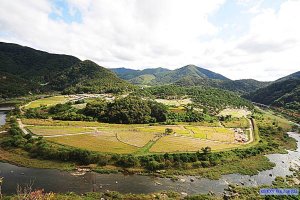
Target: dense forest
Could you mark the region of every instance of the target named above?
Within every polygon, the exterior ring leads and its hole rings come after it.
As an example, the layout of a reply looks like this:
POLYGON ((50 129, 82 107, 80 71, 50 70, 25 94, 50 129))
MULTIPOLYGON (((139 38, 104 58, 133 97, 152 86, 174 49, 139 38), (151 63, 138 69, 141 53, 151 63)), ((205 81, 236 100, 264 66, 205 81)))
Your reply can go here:
POLYGON ((118 78, 114 73, 90 61, 81 61, 76 57, 65 55, 53 54, 14 44, 0 42, 0 47, 0 90, 0 98, 8 98, 34 94, 54 92, 77 93, 82 93, 86 92, 91 93, 103 93, 108 92, 117 93, 130 90, 135 87, 123 80, 118 78))

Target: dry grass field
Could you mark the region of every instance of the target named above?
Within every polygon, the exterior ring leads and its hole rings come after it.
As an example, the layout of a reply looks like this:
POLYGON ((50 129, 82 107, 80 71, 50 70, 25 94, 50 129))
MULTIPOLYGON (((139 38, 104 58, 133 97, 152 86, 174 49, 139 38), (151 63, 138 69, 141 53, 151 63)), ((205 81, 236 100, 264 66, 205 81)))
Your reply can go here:
POLYGON ((194 133, 193 137, 198 138, 212 140, 220 141, 225 142, 234 142, 235 138, 234 137, 234 131, 231 129, 219 127, 212 127, 194 126, 186 126, 186 128, 190 130, 194 133))
POLYGON ((79 127, 65 126, 28 126, 27 128, 33 133, 37 135, 45 136, 62 135, 67 134, 86 133, 90 132, 90 133, 94 132, 94 130, 90 128, 79 127))
POLYGON ((240 145, 236 144, 229 144, 217 142, 206 140, 198 139, 190 137, 183 137, 169 135, 161 138, 150 148, 150 152, 156 153, 175 152, 189 152, 201 150, 201 148, 209 146, 213 151, 237 147, 240 145))
POLYGON ((64 121, 48 119, 30 119, 22 118, 22 122, 23 124, 39 126, 66 126, 91 127, 97 127, 102 125, 102 123, 96 122, 75 121, 64 121))
POLYGON ((118 140, 124 143, 138 147, 142 147, 146 145, 149 141, 154 139, 156 136, 156 134, 152 133, 141 132, 137 131, 122 131, 118 132, 116 136, 117 136, 118 140))
POLYGON ((94 151, 106 153, 117 153, 124 154, 133 153, 138 150, 138 148, 118 141, 114 133, 104 132, 103 133, 95 134, 76 135, 72 136, 68 136, 51 138, 47 138, 47 140, 61 144, 89 150, 94 151))
POLYGON ((223 125, 228 128, 248 128, 250 127, 249 120, 244 117, 240 117, 242 118, 237 119, 239 118, 234 118, 229 121, 226 121, 222 122, 223 125))
POLYGON ((251 112, 245 109, 232 109, 228 108, 223 110, 217 115, 221 116, 232 115, 230 116, 238 118, 245 117, 250 114, 251 114, 251 112))
POLYGON ((174 106, 178 107, 182 105, 186 105, 192 103, 191 99, 189 98, 185 99, 181 99, 175 100, 177 99, 172 100, 164 99, 156 99, 154 100, 160 103, 162 103, 169 106, 174 106))
POLYGON ((32 108, 36 108, 42 106, 40 105, 44 105, 48 107, 48 106, 52 106, 60 103, 64 103, 68 101, 69 99, 68 97, 64 96, 60 95, 62 96, 56 96, 44 98, 33 101, 26 105, 25 106, 24 108, 27 109, 32 108))

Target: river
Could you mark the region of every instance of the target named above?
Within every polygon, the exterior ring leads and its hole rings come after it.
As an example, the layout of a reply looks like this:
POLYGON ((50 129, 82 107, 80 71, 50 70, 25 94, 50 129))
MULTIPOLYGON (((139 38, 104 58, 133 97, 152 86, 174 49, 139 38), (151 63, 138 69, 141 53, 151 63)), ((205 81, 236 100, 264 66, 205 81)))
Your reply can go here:
MULTIPOLYGON (((288 151, 288 154, 271 154, 266 156, 277 165, 273 169, 260 172, 256 175, 252 176, 236 174, 223 175, 219 180, 211 180, 204 178, 197 179, 197 178, 189 176, 180 176, 178 181, 174 181, 168 178, 160 178, 148 176, 136 175, 110 174, 99 174, 92 172, 88 172, 82 176, 75 176, 68 172, 51 169, 40 169, 21 167, 6 163, 0 162, 0 177, 4 177, 4 183, 2 187, 3 193, 8 194, 15 193, 18 184, 23 186, 33 182, 33 188, 43 188, 45 191, 60 192, 64 193, 69 192, 83 193, 93 191, 104 191, 108 190, 113 191, 117 191, 123 193, 150 193, 165 190, 172 190, 189 194, 207 193, 211 191, 220 195, 229 184, 243 184, 247 186, 255 186, 265 184, 270 185, 276 176, 282 176, 291 175, 292 173, 289 169, 292 163, 299 163, 300 157, 300 135, 296 133, 289 133, 289 135, 297 140, 298 146, 297 151, 288 151)), ((5 120, 5 113, 0 113, 0 125, 3 125, 5 120)))

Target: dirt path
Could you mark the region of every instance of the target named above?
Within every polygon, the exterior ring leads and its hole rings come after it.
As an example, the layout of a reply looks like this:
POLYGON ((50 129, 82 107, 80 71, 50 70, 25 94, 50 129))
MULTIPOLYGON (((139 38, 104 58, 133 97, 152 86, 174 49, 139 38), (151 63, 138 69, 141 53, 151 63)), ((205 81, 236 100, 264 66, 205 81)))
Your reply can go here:
POLYGON ((19 127, 25 135, 29 134, 29 132, 25 129, 25 125, 22 123, 21 119, 17 119, 17 120, 19 127))
POLYGON ((249 140, 245 143, 243 144, 248 144, 254 141, 254 129, 253 131, 254 123, 253 125, 252 120, 248 119, 249 120, 250 128, 246 130, 249 130, 250 134, 249 135, 249 140))

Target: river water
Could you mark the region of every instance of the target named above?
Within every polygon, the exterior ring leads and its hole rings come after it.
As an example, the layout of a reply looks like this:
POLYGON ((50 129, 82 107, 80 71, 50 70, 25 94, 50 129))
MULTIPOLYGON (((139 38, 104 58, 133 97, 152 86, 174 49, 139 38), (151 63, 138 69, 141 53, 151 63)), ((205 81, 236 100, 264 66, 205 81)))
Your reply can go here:
MULTIPOLYGON (((98 174, 93 172, 89 172, 82 176, 75 176, 68 172, 50 169, 38 169, 21 167, 6 163, 0 162, 0 177, 4 177, 4 183, 2 187, 3 192, 7 194, 11 194, 16 192, 17 185, 25 186, 33 182, 33 188, 42 188, 46 191, 59 192, 71 192, 82 193, 94 191, 104 191, 108 190, 113 191, 117 191, 123 193, 150 193, 165 190, 173 190, 179 192, 184 192, 188 194, 192 194, 207 193, 211 191, 220 195, 229 184, 243 184, 247 186, 255 186, 265 184, 270 185, 276 176, 282 176, 291 175, 292 173, 289 169, 293 163, 299 163, 300 157, 300 135, 296 133, 289 133, 289 135, 297 140, 298 146, 297 151, 288 151, 288 154, 271 154, 266 156, 277 165, 273 169, 260 172, 256 175, 252 176, 236 174, 223 175, 219 180, 211 180, 204 178, 197 179, 197 178, 190 176, 180 176, 178 181, 173 181, 167 178, 160 178, 148 176, 136 175, 110 174, 98 174)), ((5 120, 5 114, 0 112, 0 125, 3 125, 5 120)))

